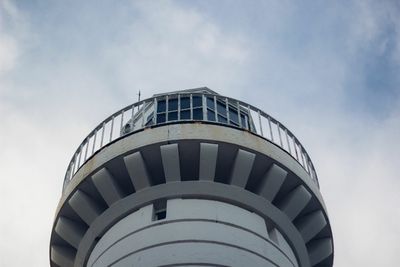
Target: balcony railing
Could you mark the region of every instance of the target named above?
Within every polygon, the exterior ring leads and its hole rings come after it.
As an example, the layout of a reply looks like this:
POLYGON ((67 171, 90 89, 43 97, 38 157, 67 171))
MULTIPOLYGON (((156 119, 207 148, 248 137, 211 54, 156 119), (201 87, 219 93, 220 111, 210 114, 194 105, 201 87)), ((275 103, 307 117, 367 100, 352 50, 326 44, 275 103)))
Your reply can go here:
POLYGON ((146 128, 167 123, 176 123, 188 121, 200 121, 222 125, 227 125, 251 132, 278 146, 294 158, 310 176, 314 183, 319 187, 316 171, 308 154, 295 135, 281 123, 261 110, 247 103, 231 98, 215 94, 178 92, 176 93, 160 95, 137 102, 118 111, 107 118, 91 131, 76 150, 67 168, 64 183, 64 189, 81 166, 97 152, 108 144, 129 134, 146 128))

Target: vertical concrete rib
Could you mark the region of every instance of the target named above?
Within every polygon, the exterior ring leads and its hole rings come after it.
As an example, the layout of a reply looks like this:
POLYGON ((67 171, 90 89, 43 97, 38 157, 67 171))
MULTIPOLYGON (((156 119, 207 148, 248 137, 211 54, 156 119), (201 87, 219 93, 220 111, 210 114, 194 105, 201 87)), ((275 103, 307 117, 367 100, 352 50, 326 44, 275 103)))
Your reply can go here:
POLYGON ((310 262, 312 266, 316 265, 317 264, 328 257, 333 253, 333 248, 332 239, 330 238, 322 238, 324 239, 320 239, 310 242, 310 243, 308 247, 308 250, 310 258, 310 262))
POLYGON ((103 168, 97 172, 93 175, 92 176, 92 180, 95 186, 104 199, 108 206, 110 206, 115 202, 119 200, 124 197, 124 194, 123 194, 121 189, 117 183, 115 181, 113 177, 106 168, 103 168))
POLYGON ((74 249, 62 246, 60 246, 52 245, 50 253, 51 261, 61 267, 69 267, 74 265, 74 263, 76 252, 74 249))
POLYGON ((321 210, 318 210, 301 218, 296 224, 296 226, 301 234, 306 244, 309 241, 315 236, 324 228, 327 223, 325 218, 321 210))
POLYGON ((180 169, 180 161, 178 148, 178 144, 174 143, 176 144, 171 144, 160 146, 162 160, 165 176, 166 182, 170 182, 179 181, 181 180, 180 169))
POLYGON ((273 200, 281 187, 286 178, 287 174, 287 172, 276 164, 272 164, 272 165, 266 173, 263 178, 262 184, 261 185, 259 189, 259 195, 263 196, 265 198, 270 201, 274 201, 273 200))
POLYGON ((218 152, 218 146, 217 144, 205 143, 200 143, 200 152, 199 173, 199 180, 206 180, 213 181, 215 177, 215 173, 217 160, 218 152))
POLYGON ((285 197, 277 206, 292 220, 294 220, 298 215, 305 207, 311 199, 311 194, 306 190, 304 186, 300 185, 293 190, 285 196, 285 197))
POLYGON ((244 188, 246 185, 254 162, 255 156, 255 154, 241 149, 239 149, 236 155, 236 156, 233 168, 231 175, 230 184, 238 186, 244 188))
POLYGON ((78 249, 79 245, 80 242, 86 230, 82 225, 65 217, 60 217, 57 222, 56 226, 55 227, 55 231, 58 235, 75 248, 78 249))
POLYGON ((93 200, 90 197, 80 190, 77 190, 73 195, 68 202, 71 207, 82 219, 88 225, 90 225, 94 220, 96 218, 101 214, 102 210, 100 206, 93 200))
POLYGON ((136 191, 138 191, 144 188, 151 186, 151 183, 149 174, 144 160, 142 155, 140 151, 134 153, 124 157, 124 162, 132 182, 136 191))

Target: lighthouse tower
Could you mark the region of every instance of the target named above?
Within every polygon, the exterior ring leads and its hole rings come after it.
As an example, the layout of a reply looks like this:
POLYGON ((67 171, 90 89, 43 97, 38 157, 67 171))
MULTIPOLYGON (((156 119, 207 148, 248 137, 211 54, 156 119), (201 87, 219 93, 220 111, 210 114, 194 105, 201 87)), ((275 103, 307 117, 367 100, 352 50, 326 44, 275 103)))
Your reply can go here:
POLYGON ((159 94, 126 107, 114 113, 94 128, 78 147, 68 166, 64 181, 61 199, 56 211, 50 243, 50 266, 144 266, 235 266, 262 267, 269 266, 292 267, 333 266, 333 239, 327 211, 319 189, 318 177, 310 157, 296 136, 280 122, 263 111, 247 103, 221 95, 205 87, 159 94))

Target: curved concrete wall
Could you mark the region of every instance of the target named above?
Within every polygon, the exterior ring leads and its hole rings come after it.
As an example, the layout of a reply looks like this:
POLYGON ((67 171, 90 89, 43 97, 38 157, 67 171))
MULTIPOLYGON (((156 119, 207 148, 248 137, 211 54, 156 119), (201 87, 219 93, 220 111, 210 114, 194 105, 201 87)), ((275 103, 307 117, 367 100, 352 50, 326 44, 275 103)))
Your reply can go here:
POLYGON ((180 124, 174 124, 151 128, 127 136, 105 147, 83 165, 73 178, 66 188, 59 203, 56 214, 57 214, 72 191, 89 175, 106 163, 114 158, 144 146, 162 142, 168 142, 172 140, 183 140, 192 139, 207 140, 211 142, 224 142, 236 144, 262 153, 279 162, 303 180, 303 181, 318 199, 326 212, 326 210, 324 202, 317 186, 311 179, 309 175, 297 161, 282 149, 275 145, 249 132, 219 125, 205 124, 182 123, 180 124))
POLYGON ((293 267, 298 266, 294 253, 277 229, 267 229, 265 220, 258 215, 233 205, 217 201, 193 199, 171 199, 166 202, 166 217, 160 220, 156 216, 157 210, 151 205, 146 206, 122 219, 108 230, 98 242, 90 255, 87 266, 174 266, 178 265, 217 266, 270 266, 293 267))

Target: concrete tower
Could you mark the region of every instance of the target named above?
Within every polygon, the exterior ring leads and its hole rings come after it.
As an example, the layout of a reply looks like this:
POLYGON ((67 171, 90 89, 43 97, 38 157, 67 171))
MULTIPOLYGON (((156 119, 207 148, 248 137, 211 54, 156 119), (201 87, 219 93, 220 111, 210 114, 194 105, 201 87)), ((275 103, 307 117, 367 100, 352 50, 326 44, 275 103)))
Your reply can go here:
POLYGON ((50 243, 50 266, 236 266, 257 267, 273 266, 289 267, 333 266, 333 244, 331 228, 324 203, 319 190, 317 175, 309 155, 294 134, 277 120, 252 105, 218 94, 207 88, 198 88, 156 95, 119 110, 99 124, 81 143, 73 156, 67 169, 61 199, 57 208, 50 243))

